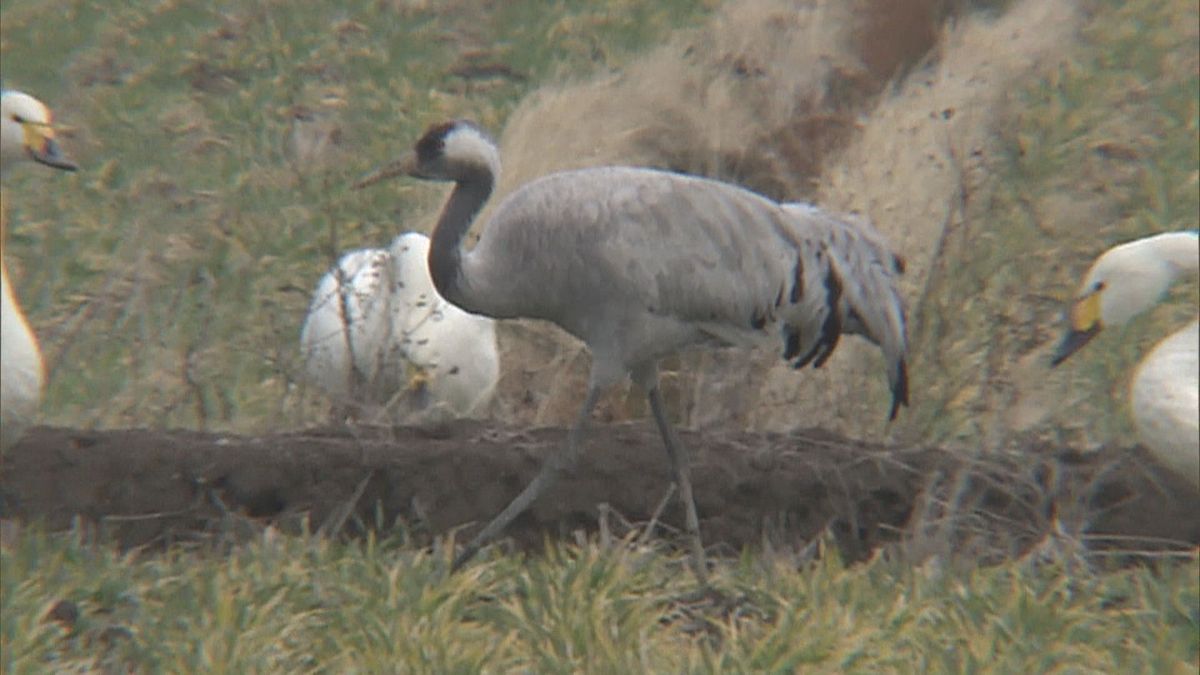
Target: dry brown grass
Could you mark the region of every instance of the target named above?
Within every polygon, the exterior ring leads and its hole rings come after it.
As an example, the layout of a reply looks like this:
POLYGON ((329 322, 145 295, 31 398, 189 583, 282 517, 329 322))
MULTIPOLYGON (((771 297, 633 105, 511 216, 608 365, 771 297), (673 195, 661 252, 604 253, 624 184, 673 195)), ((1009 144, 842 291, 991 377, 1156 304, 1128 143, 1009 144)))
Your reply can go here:
MULTIPOLYGON (((1020 2, 996 21, 978 18, 961 21, 943 37, 935 65, 908 78, 894 95, 882 100, 864 124, 861 134, 827 168, 818 201, 832 208, 863 212, 886 234, 908 263, 903 287, 910 306, 910 339, 916 348, 939 338, 922 328, 922 306, 930 292, 930 271, 936 260, 953 267, 954 261, 944 253, 943 237, 961 228, 967 216, 962 211, 987 201, 981 192, 983 180, 1004 150, 996 129, 1003 120, 1003 105, 1017 83, 1035 78, 1070 52, 1082 19, 1070 2, 1020 2)), ((868 411, 862 407, 863 399, 846 395, 864 384, 872 393, 865 401, 879 401, 884 391, 873 375, 874 361, 865 345, 855 344, 834 359, 826 372, 806 378, 786 378, 778 366, 771 371, 772 388, 780 400, 825 400, 818 423, 849 431, 868 411)), ((915 359, 911 365, 913 397, 919 407, 932 387, 941 386, 944 373, 937 363, 915 359)), ((973 225, 986 228, 986 214, 976 211, 973 225)), ((947 308, 949 321, 960 308, 947 308)), ((778 414, 764 409, 766 418, 778 414)))
MULTIPOLYGON (((854 51, 855 38, 877 24, 856 18, 856 5, 826 2, 800 4, 778 0, 753 0, 725 5, 703 28, 683 33, 624 70, 584 82, 545 87, 526 98, 510 118, 500 139, 505 166, 498 193, 502 195, 534 177, 558 170, 616 163, 658 167, 733 181, 778 199, 802 199, 813 194, 824 158, 856 134, 855 119, 885 82, 878 74, 889 68, 884 55, 876 53, 869 68, 854 51)), ((524 324, 501 333, 505 364, 567 364, 533 371, 519 367, 506 373, 500 388, 502 398, 518 403, 506 411, 513 419, 542 424, 569 424, 582 391, 588 357, 579 344, 552 328, 524 324)), ((668 403, 690 424, 728 423, 747 427, 758 397, 746 396, 745 364, 756 357, 721 353, 684 356, 664 369, 668 403)), ((639 393, 625 389, 601 405, 601 415, 619 418, 644 412, 639 393)))
POLYGON ((843 93, 856 85, 865 90, 870 76, 849 49, 855 24, 851 5, 823 2, 801 5, 780 0, 751 0, 726 4, 704 28, 680 34, 621 72, 609 73, 585 82, 545 87, 527 98, 509 119, 501 139, 506 171, 499 188, 502 194, 536 176, 558 170, 615 163, 653 166, 736 181, 776 198, 797 197, 811 192, 823 150, 835 147, 863 95, 843 93))
MULTIPOLYGON (((550 171, 609 163, 648 165, 731 180, 780 199, 813 199, 828 206, 868 214, 910 261, 905 287, 912 306, 918 307, 944 228, 954 225, 954 215, 993 148, 998 106, 1015 82, 1033 75, 1044 62, 1069 50, 1079 19, 1069 3, 1022 2, 997 21, 937 1, 834 3, 752 0, 725 5, 705 27, 678 36, 623 71, 582 82, 545 87, 526 98, 510 118, 501 138, 505 168, 499 193, 550 171), (944 25, 955 9, 958 21, 944 25)), ((885 389, 875 348, 850 340, 823 370, 795 374, 770 353, 721 352, 685 355, 664 368, 675 414, 693 427, 721 424, 779 431, 815 424, 860 437, 885 436, 885 389)), ((507 370, 500 389, 507 418, 543 424, 569 424, 582 391, 588 356, 577 343, 552 328, 518 324, 501 333, 507 370), (518 364, 548 364, 553 367, 525 368, 518 364)), ((639 393, 627 389, 610 398, 602 414, 619 417, 643 414, 639 393)), ((915 377, 917 400, 933 372, 915 377)))

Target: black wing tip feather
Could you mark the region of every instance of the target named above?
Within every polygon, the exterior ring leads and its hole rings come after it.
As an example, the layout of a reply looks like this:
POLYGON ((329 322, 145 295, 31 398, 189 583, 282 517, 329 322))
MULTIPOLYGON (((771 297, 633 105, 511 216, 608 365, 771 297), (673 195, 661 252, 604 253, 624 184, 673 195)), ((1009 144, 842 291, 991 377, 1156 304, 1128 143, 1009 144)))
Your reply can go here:
POLYGON ((889 417, 889 422, 896 420, 900 406, 909 406, 909 393, 907 367, 905 359, 901 358, 899 362, 896 380, 892 388, 892 402, 889 417))

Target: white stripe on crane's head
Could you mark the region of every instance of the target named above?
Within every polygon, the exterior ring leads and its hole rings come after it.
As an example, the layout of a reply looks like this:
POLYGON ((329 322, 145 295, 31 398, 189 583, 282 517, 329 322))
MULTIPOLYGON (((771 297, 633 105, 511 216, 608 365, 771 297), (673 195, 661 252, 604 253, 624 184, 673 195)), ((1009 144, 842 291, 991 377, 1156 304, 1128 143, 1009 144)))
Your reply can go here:
POLYGON ((446 127, 442 140, 442 152, 446 159, 453 162, 478 164, 488 169, 492 176, 498 178, 500 170, 500 161, 497 147, 489 135, 473 123, 466 121, 456 121, 446 127))

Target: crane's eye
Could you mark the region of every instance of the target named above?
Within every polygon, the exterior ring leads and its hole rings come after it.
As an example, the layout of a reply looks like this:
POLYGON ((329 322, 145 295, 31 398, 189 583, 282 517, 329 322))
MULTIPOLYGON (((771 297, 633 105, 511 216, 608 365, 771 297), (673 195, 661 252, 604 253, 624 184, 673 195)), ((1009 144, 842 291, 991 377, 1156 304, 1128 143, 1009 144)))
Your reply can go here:
POLYGON ((1092 291, 1090 292, 1095 293, 1100 292, 1106 288, 1106 281, 1096 281, 1093 285, 1092 291))

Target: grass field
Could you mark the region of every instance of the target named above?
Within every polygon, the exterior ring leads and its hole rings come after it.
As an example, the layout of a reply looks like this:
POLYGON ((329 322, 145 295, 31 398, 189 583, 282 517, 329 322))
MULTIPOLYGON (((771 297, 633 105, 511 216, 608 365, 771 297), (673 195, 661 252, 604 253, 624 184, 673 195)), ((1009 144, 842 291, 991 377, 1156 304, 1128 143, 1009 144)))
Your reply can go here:
MULTIPOLYGON (((8 268, 45 351, 51 376, 42 416, 47 423, 84 427, 148 426, 259 432, 301 426, 320 416, 326 402, 306 391, 298 370, 298 332, 311 288, 340 250, 387 243, 400 229, 427 229, 444 188, 403 182, 359 193, 347 188, 356 177, 405 148, 426 124, 449 117, 471 117, 498 134, 521 99, 541 85, 613 71, 637 80, 638 51, 669 44, 673 29, 701 24, 716 3, 562 2, 549 11, 533 1, 490 4, 353 2, 294 10, 284 3, 17 2, 6 2, 0 35, 6 86, 29 89, 54 104, 83 170, 71 177, 21 169, 6 177, 8 268)), ((995 435, 996 417, 1032 387, 1049 384, 1051 393, 1023 405, 1042 411, 1035 430, 1079 446, 1132 439, 1125 401, 1126 375, 1150 342, 1194 312, 1195 285, 1184 285, 1143 323, 1109 335, 1053 376, 1016 367, 1037 357, 1060 329, 1061 309, 1091 258, 1112 243, 1156 231, 1196 227, 1198 150, 1197 140, 1196 3, 1096 2, 1079 39, 1036 78, 1006 94, 993 142, 998 156, 964 187, 964 207, 939 242, 922 241, 921 250, 940 249, 939 261, 912 293, 914 408, 897 426, 905 440, 978 445, 995 435)), ((561 105, 547 134, 562 148, 540 142, 538 117, 523 119, 525 143, 541 158, 515 157, 513 175, 573 162, 555 155, 593 147, 644 161, 750 180, 763 188, 821 182, 791 147, 798 142, 767 82, 742 92, 740 75, 711 92, 708 107, 697 102, 632 118, 658 135, 632 148, 603 138, 564 138, 561 129, 590 111, 561 105), (751 145, 734 165, 712 125, 725 118, 756 127, 726 133, 751 145), (740 95, 765 98, 772 120, 730 108, 740 95), (664 135, 699 128, 694 152, 664 135), (779 151, 763 138, 792 144, 779 151)), ((750 388, 736 394, 765 412, 750 416, 757 428, 786 429, 798 422, 791 400, 814 392, 787 386, 775 398, 750 388)), ((684 78, 691 59, 713 69, 736 59, 736 39, 701 57, 673 56, 662 77, 684 78)), ((600 90, 600 97, 653 106, 653 82, 600 90)), ((839 130, 870 110, 863 102, 819 113, 839 130)), ((872 404, 886 395, 873 371, 852 378, 872 404)), ((572 358, 549 377, 583 377, 572 358)), ((793 381, 827 383, 814 372, 793 381)), ((529 394, 502 387, 510 399, 529 394)))
MULTIPOLYGON (((498 134, 523 97, 540 85, 626 66, 677 28, 701 24, 718 3, 560 0, 487 3, 359 0, 337 3, 51 0, 4 0, 0 40, 5 85, 33 92, 55 107, 69 149, 85 170, 70 176, 21 169, 5 176, 6 261, 48 356, 50 384, 43 407, 47 423, 80 427, 186 427, 250 432, 299 427, 320 415, 324 404, 299 383, 296 341, 311 287, 338 251, 382 243, 436 206, 444 192, 424 185, 350 194, 350 182, 405 147, 429 121, 470 116, 498 134)), ((120 553, 78 535, 45 535, 29 528, 0 552, 0 664, 8 672, 1032 672, 1193 673, 1200 662, 1200 565, 1194 557, 1116 570, 1083 553, 974 569, 967 560, 915 566, 898 552, 849 568, 830 553, 803 565, 762 553, 719 562, 712 596, 699 596, 680 559, 653 544, 553 545, 543 558, 494 557, 447 578, 442 556, 395 540, 344 543, 269 534, 233 548, 120 553)), ((1020 84, 999 134, 1009 150, 965 206, 974 225, 947 238, 941 290, 915 310, 914 357, 931 374, 906 424, 925 441, 981 443, 996 394, 1022 375, 1009 359, 1055 333, 1061 304, 1092 256, 1111 243, 1154 231, 1195 227, 1200 209, 1200 57, 1196 52, 1197 3, 1092 0, 1081 41, 1051 75, 1020 84)), ((1195 312, 1195 285, 1181 289, 1143 325, 1100 339, 1096 355, 1072 364, 1070 389, 1043 428, 1067 441, 1129 440, 1124 375, 1151 341, 1195 312)))
POLYGON ((46 349, 51 384, 44 404, 47 422, 74 425, 183 427, 251 430, 294 426, 314 413, 294 398, 299 327, 314 283, 340 250, 387 243, 419 207, 429 207, 441 192, 436 188, 404 190, 398 207, 393 189, 350 193, 352 180, 406 148, 428 123, 463 116, 498 131, 507 113, 536 82, 618 63, 631 49, 703 15, 705 2, 613 3, 611 9, 580 1, 559 3, 549 12, 538 2, 498 3, 469 11, 471 3, 311 3, 299 12, 286 2, 124 2, 6 2, 2 30, 5 86, 28 89, 54 104, 83 170, 72 177, 32 171, 16 172, 5 188, 12 228, 6 251, 21 297, 46 349))
POLYGON ((710 594, 699 595, 682 559, 630 543, 551 548, 543 558, 495 558, 447 578, 442 555, 413 551, 401 542, 372 540, 346 545, 299 537, 266 536, 225 553, 176 551, 165 555, 121 554, 68 537, 28 536, 3 555, 3 672, 291 672, 787 673, 792 672, 1193 673, 1200 646, 1200 569, 1195 560, 1106 573, 1021 562, 988 569, 945 570, 882 559, 848 569, 833 554, 796 569, 792 560, 751 557, 721 565, 710 594))

